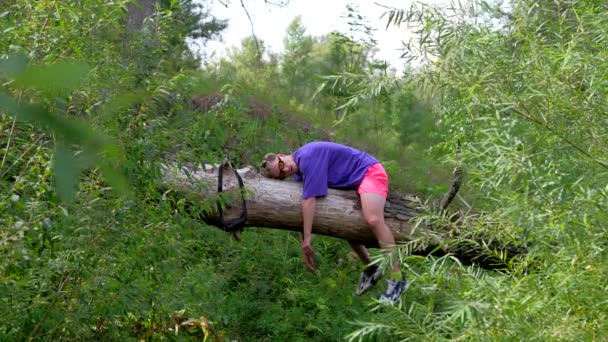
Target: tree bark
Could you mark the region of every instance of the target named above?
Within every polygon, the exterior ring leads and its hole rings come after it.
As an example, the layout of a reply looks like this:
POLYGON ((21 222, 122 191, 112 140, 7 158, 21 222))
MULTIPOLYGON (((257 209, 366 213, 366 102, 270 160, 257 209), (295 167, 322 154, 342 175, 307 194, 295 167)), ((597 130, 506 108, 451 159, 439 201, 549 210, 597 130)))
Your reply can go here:
POLYGON ((159 0, 137 0, 127 4, 127 9, 128 13, 127 20, 127 30, 129 34, 136 34, 144 30, 144 22, 146 18, 150 18, 156 14, 156 6, 159 0))
MULTIPOLYGON (((251 166, 237 170, 244 183, 245 191, 240 191, 235 171, 225 164, 222 177, 222 196, 218 196, 218 167, 207 165, 200 167, 169 165, 162 168, 162 176, 161 187, 166 194, 175 193, 180 197, 187 197, 191 202, 202 201, 208 204, 204 213, 197 211, 197 217, 209 224, 222 228, 217 202, 225 202, 224 218, 230 220, 242 214, 242 204, 241 193, 245 194, 245 202, 247 213, 245 224, 247 226, 281 229, 301 232, 302 228, 301 197, 302 183, 289 180, 277 180, 264 177, 251 166)), ((446 241, 453 241, 449 227, 433 227, 422 225, 415 228, 411 220, 423 212, 415 196, 402 193, 389 193, 385 208, 385 222, 393 234, 397 243, 416 242, 414 250, 418 254, 444 254, 449 253, 457 256, 465 263, 476 263, 483 267, 492 268, 502 267, 513 257, 524 252, 519 246, 501 246, 494 242, 490 245, 481 243, 450 244, 446 241), (504 256, 501 258, 496 257, 496 250, 504 256), (488 248, 495 251, 483 251, 488 248)), ((329 189, 328 195, 318 199, 313 226, 313 233, 339 238, 370 247, 378 247, 377 240, 363 218, 358 194, 353 190, 341 190, 329 189)), ((454 185, 460 186, 461 180, 456 176, 450 190, 455 193, 454 185)), ((447 204, 445 200, 441 202, 442 210, 446 210, 447 204)))
POLYGON ((129 61, 134 61, 141 72, 146 70, 150 53, 145 51, 159 45, 157 33, 157 23, 153 20, 156 15, 156 6, 161 2, 158 0, 136 0, 127 4, 126 33, 124 40, 123 56, 127 65, 129 61))

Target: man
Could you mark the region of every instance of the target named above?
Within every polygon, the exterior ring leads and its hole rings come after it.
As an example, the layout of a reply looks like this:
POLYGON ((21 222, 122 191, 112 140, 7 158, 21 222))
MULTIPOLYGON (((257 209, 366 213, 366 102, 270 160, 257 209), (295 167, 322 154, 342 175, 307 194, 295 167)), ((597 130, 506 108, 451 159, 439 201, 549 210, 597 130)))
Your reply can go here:
MULTIPOLYGON (((356 189, 360 196, 364 218, 376 237, 381 248, 388 251, 396 245, 393 235, 384 222, 384 208, 388 191, 388 177, 382 165, 371 155, 353 148, 332 142, 312 142, 303 146, 291 155, 269 153, 263 158, 261 170, 264 175, 273 178, 282 179, 291 176, 303 183, 302 205, 303 221, 303 235, 302 248, 305 267, 314 272, 312 241, 312 229, 316 205, 316 198, 326 196, 329 188, 348 189, 356 189)), ((382 270, 376 265, 370 265, 371 261, 365 246, 348 242, 366 267, 361 275, 356 294, 360 295, 373 287, 382 275, 382 270)), ((399 264, 395 260, 386 292, 379 297, 381 301, 397 302, 409 285, 399 270, 399 264)))

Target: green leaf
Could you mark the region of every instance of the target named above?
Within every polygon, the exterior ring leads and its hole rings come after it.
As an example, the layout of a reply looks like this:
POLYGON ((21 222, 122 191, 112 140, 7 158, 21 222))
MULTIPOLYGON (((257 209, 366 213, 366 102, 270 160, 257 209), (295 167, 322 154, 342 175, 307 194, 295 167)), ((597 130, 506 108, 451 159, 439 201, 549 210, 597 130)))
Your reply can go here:
POLYGON ((13 116, 17 116, 19 111, 19 108, 17 104, 14 100, 14 99, 2 92, 0 92, 0 108, 3 109, 9 114, 13 116))
POLYGON ((82 84, 89 72, 89 68, 87 65, 67 62, 63 62, 51 65, 37 65, 29 67, 16 78, 16 85, 23 87, 29 87, 41 90, 70 90, 75 88, 82 84))
POLYGON ((72 198, 78 181, 78 173, 82 167, 97 164, 101 169, 110 185, 119 193, 128 196, 130 188, 126 179, 113 165, 121 158, 120 150, 104 136, 96 132, 86 123, 56 115, 39 106, 21 106, 12 98, 0 92, 0 108, 23 121, 31 122, 51 133, 59 135, 63 141, 56 148, 54 159, 55 163, 55 175, 57 183, 57 191, 61 199, 68 200, 72 198), (77 144, 83 147, 83 152, 79 161, 75 159, 72 152, 65 144, 77 144), (102 153, 107 161, 99 161, 102 153))
POLYGON ((14 55, 7 58, 0 59, 0 77, 5 75, 11 78, 15 77, 23 72, 26 68, 28 60, 25 56, 21 55, 14 55))
POLYGON ((104 107, 102 111, 103 115, 108 119, 106 120, 111 120, 115 114, 124 111, 128 110, 129 107, 144 100, 149 94, 143 91, 136 92, 130 92, 123 94, 117 96, 111 99, 104 107))
POLYGON ((118 161, 121 154, 116 146, 110 144, 105 146, 104 152, 108 159, 107 161, 100 161, 99 166, 104 178, 114 190, 119 194, 128 197, 132 197, 132 193, 131 188, 127 179, 118 167, 116 161, 118 161))
POLYGON ((15 116, 19 120, 33 123, 48 131, 60 134, 71 142, 76 143, 84 144, 91 148, 99 149, 103 146, 106 140, 104 137, 98 134, 90 127, 85 123, 72 119, 68 119, 51 113, 42 107, 33 105, 27 106, 20 106, 12 97, 0 92, 0 108, 4 109, 11 115, 15 116))
POLYGON ((56 190, 59 196, 59 198, 65 201, 69 201, 73 199, 78 182, 78 176, 80 169, 80 165, 75 157, 73 153, 66 144, 62 142, 57 144, 53 159, 53 170, 56 183, 56 190))

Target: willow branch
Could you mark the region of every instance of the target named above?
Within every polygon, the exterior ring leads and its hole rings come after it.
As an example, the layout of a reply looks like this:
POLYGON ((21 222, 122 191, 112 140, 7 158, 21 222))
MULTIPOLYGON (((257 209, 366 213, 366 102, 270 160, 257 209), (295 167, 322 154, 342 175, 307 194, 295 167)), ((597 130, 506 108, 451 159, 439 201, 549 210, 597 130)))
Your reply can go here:
POLYGON ((527 120, 544 128, 556 136, 568 145, 570 146, 585 157, 598 164, 604 168, 608 169, 608 163, 604 162, 580 147, 565 136, 560 133, 559 131, 552 127, 548 124, 542 122, 536 118, 514 107, 513 108, 513 112, 521 117, 525 118, 527 120))

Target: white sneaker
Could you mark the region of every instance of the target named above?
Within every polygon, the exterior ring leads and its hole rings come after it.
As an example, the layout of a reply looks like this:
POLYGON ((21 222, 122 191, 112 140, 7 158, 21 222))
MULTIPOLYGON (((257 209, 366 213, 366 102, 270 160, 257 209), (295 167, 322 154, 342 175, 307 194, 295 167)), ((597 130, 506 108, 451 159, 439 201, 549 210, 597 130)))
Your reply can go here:
POLYGON ((382 276, 382 270, 378 265, 374 264, 368 267, 361 273, 359 282, 358 287, 356 290, 356 295, 361 295, 371 289, 377 282, 382 276))
POLYGON ((388 286, 386 292, 382 294, 378 299, 382 302, 388 302, 389 304, 393 304, 399 301, 403 293, 410 285, 404 277, 403 280, 399 281, 391 279, 388 280, 388 286))

